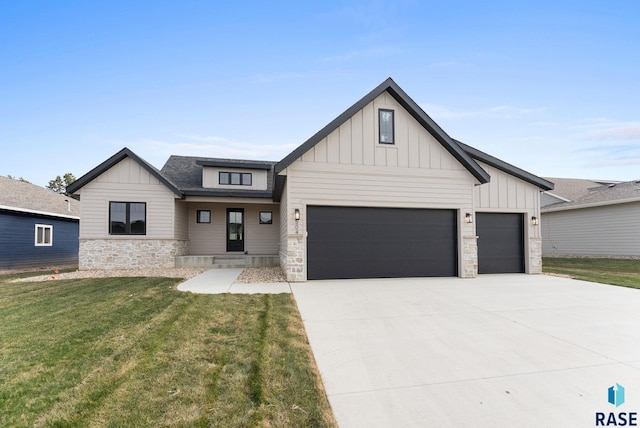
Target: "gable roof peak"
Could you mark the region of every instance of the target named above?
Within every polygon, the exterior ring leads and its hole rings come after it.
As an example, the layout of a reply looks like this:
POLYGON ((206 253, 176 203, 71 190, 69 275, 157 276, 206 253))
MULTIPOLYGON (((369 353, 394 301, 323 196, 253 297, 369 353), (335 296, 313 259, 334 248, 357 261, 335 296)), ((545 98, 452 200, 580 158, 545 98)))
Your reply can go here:
POLYGON ((459 162, 482 184, 490 181, 490 176, 477 162, 462 149, 458 143, 454 140, 428 116, 421 107, 407 95, 393 79, 389 77, 366 95, 346 110, 335 119, 280 161, 275 167, 275 174, 280 173, 314 146, 372 101, 386 91, 459 162))
POLYGON ((165 176, 156 168, 141 158, 128 148, 124 146, 124 148, 91 170, 67 187, 67 192, 72 194, 75 193, 87 184, 95 179, 100 175, 105 172, 124 159, 128 157, 135 161, 179 197, 183 197, 182 192, 165 176))

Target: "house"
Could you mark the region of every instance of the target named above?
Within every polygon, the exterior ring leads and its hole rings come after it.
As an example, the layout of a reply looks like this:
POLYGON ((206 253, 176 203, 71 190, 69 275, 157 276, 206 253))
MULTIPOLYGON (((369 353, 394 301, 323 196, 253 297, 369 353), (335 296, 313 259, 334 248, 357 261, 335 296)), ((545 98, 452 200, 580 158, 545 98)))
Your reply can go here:
POLYGON ((552 193, 543 194, 541 198, 543 202, 541 211, 543 244, 543 255, 549 257, 627 257, 640 258, 640 181, 621 182, 617 181, 598 181, 575 179, 552 178, 556 186, 552 193))
POLYGON ((48 267, 58 267, 77 266, 79 247, 79 202, 74 199, 29 183, 0 176, 0 270, 9 271, 48 267))
POLYGON ((236 255, 247 265, 281 265, 290 282, 313 279, 432 276, 474 277, 479 273, 521 272, 537 273, 541 272, 541 236, 535 220, 540 217, 540 191, 551 190, 554 184, 451 138, 391 79, 387 79, 280 161, 274 162, 171 156, 159 171, 126 147, 67 187, 69 192, 81 194, 80 269, 213 264, 236 255))

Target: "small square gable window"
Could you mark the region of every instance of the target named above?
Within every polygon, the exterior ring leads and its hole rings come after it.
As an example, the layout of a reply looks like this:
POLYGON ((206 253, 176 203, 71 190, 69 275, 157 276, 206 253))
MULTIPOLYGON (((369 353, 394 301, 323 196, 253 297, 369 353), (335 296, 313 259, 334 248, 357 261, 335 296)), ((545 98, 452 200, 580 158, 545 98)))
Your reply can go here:
POLYGON ((272 216, 272 212, 270 211, 261 211, 259 214, 259 223, 262 224, 272 224, 273 221, 272 216))
POLYGON ((209 210, 197 210, 197 223, 211 223, 211 211, 209 210))
POLYGON ((386 109, 379 109, 379 122, 378 120, 379 128, 379 144, 394 144, 394 111, 386 109))

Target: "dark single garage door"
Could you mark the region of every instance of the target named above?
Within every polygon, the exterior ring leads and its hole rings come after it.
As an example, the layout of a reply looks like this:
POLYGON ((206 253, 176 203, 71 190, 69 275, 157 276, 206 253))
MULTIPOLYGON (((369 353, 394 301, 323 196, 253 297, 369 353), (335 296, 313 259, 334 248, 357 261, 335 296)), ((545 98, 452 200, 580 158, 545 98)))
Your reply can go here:
POLYGON ((456 211, 450 210, 309 206, 307 210, 307 279, 369 278, 418 277, 435 276, 457 276, 457 230, 456 211))
POLYGON ((500 273, 523 273, 525 269, 524 262, 524 231, 523 214, 503 213, 476 213, 476 231, 478 238, 478 270, 479 274, 500 273))

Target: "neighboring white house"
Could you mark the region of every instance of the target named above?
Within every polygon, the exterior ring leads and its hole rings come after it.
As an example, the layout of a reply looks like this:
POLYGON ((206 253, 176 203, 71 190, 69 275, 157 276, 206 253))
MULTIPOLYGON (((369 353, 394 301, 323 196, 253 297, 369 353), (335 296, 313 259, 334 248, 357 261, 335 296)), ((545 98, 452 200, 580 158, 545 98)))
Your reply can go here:
POLYGON ((518 272, 541 273, 541 234, 536 220, 540 217, 540 191, 553 189, 553 184, 449 137, 391 78, 386 80, 279 162, 237 160, 171 156, 160 171, 125 148, 70 185, 68 191, 81 195, 80 269, 213 264, 217 259, 237 256, 250 265, 280 264, 290 282, 310 279, 421 276, 450 276, 473 277, 480 273, 518 272))
POLYGON ((556 184, 553 193, 545 192, 542 197, 542 218, 541 225, 543 240, 543 255, 550 257, 640 257, 640 182, 597 181, 574 179, 550 178, 556 184))

